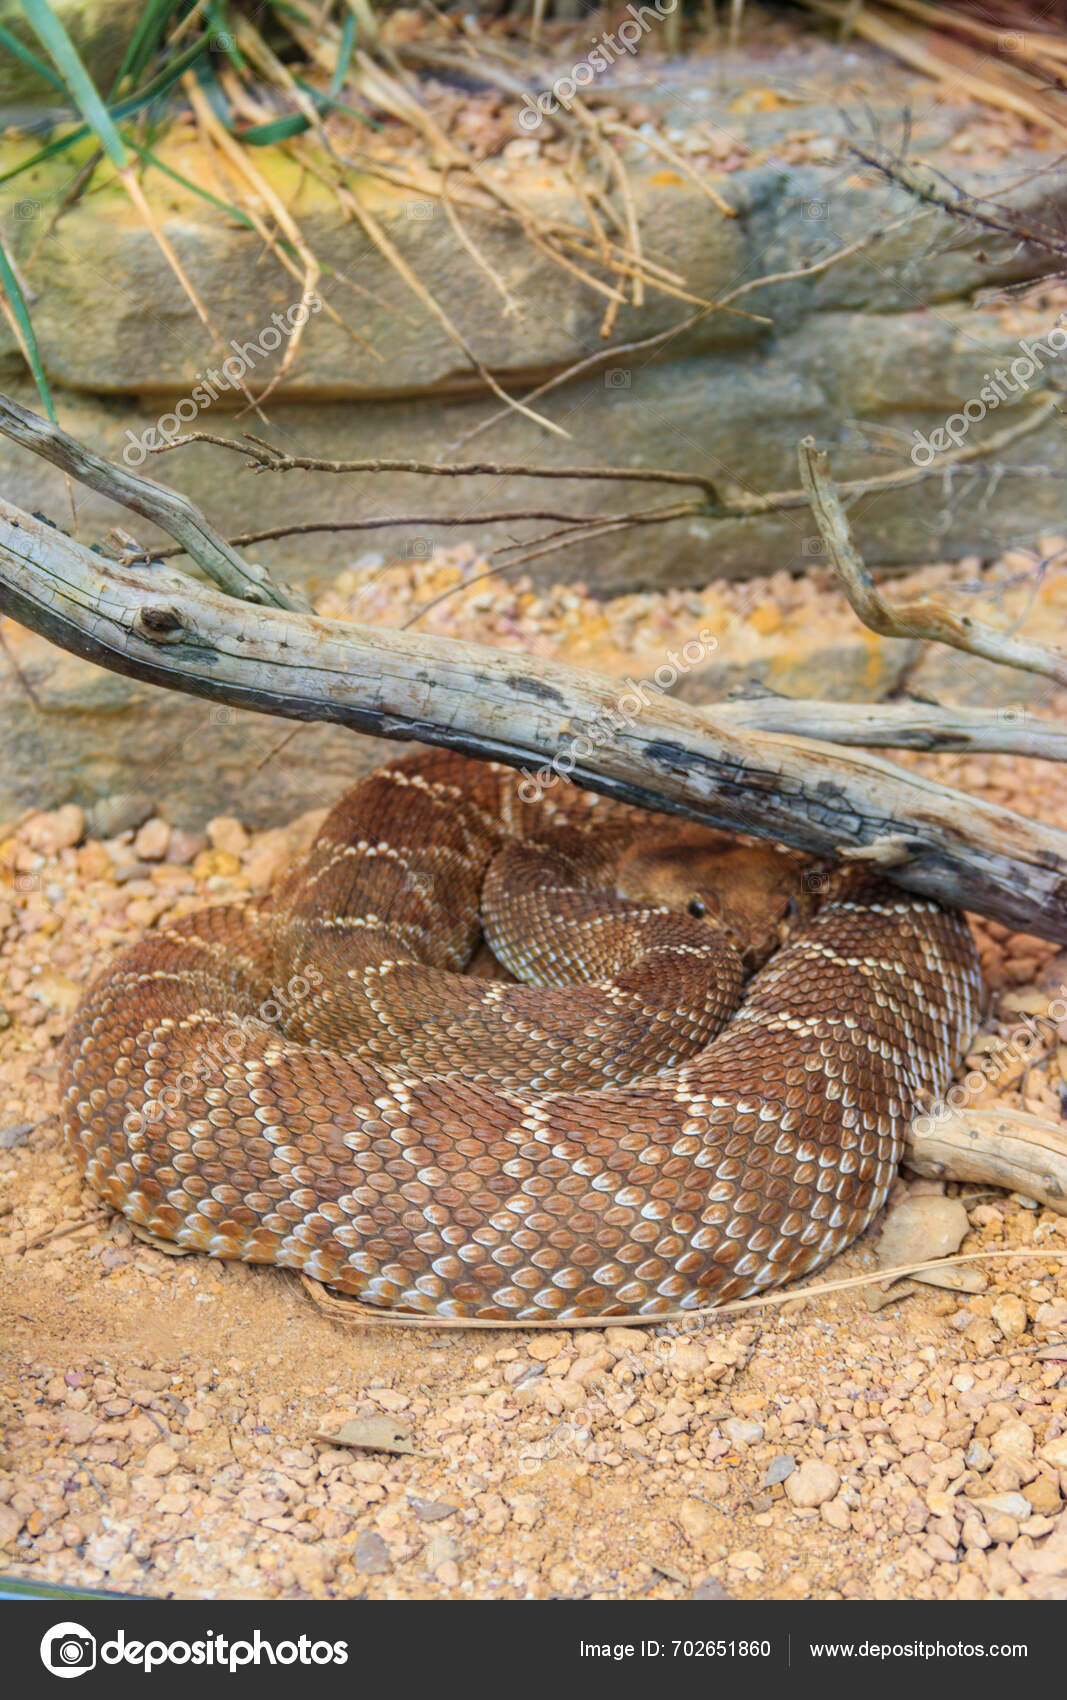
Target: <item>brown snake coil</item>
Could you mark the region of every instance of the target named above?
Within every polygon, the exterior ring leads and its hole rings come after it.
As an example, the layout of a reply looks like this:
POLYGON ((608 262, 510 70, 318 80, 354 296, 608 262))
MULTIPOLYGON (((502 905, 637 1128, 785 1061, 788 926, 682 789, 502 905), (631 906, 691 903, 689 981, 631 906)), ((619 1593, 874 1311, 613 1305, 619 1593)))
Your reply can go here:
POLYGON ((963 918, 862 872, 816 877, 804 858, 601 802, 561 782, 541 804, 522 803, 515 772, 427 750, 372 774, 330 813, 307 859, 265 900, 198 911, 123 952, 85 996, 63 1048, 63 1114, 67 1134, 91 1185, 111 1204, 158 1235, 214 1255, 292 1267, 372 1303, 449 1316, 524 1319, 660 1313, 744 1296, 811 1271, 859 1235, 885 1200, 914 1103, 944 1090, 976 1021, 980 984, 974 948, 963 918), (530 985, 462 975, 483 930, 500 962, 530 985), (818 910, 806 886, 829 886, 818 910))

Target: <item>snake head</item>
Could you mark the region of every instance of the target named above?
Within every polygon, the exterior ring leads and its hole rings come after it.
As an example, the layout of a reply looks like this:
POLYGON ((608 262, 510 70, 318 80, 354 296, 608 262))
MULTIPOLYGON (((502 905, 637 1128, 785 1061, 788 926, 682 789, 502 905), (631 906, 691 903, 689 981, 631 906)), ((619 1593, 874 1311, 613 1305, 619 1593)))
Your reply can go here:
POLYGON ((618 876, 619 895, 689 914, 727 932, 740 953, 746 974, 760 968, 816 906, 813 894, 804 883, 804 862, 790 852, 761 843, 740 841, 736 836, 697 826, 673 827, 669 836, 641 838, 621 860, 618 876))

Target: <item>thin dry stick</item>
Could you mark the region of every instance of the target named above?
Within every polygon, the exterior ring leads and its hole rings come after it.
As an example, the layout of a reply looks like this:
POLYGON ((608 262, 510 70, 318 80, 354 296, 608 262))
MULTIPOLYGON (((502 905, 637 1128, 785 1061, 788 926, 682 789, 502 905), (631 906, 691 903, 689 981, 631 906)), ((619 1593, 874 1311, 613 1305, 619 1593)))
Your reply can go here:
POLYGON ((342 196, 370 239, 379 249, 407 285, 438 321, 489 389, 508 407, 561 437, 569 435, 563 428, 548 420, 509 395, 477 355, 455 323, 426 288, 400 253, 377 220, 352 192, 338 185, 338 194, 342 196))
POLYGON ((189 71, 181 80, 201 128, 219 151, 267 206, 288 241, 296 251, 304 266, 301 302, 305 310, 303 318, 292 324, 281 361, 273 376, 255 398, 261 405, 283 381, 294 361, 308 317, 308 310, 315 299, 321 272, 319 264, 282 199, 251 163, 247 150, 235 142, 216 117, 195 77, 189 71))
POLYGON ((1067 686, 1067 653, 1006 633, 930 599, 895 607, 882 596, 852 541, 845 512, 830 477, 828 453, 816 449, 812 438, 804 438, 799 449, 800 474, 817 524, 847 598, 863 625, 883 636, 939 642, 969 654, 1051 678, 1059 684, 1067 686))
POLYGON ((615 134, 645 146, 663 158, 678 171, 689 178, 700 189, 723 216, 733 218, 738 217, 738 210, 723 199, 709 182, 697 172, 693 165, 653 131, 641 132, 622 122, 605 122, 602 127, 607 135, 615 134))
MULTIPOLYGON (((333 474, 404 472, 428 476, 476 476, 660 483, 703 490, 704 501, 673 510, 648 510, 628 516, 634 524, 698 514, 714 517, 741 518, 808 507, 811 501, 805 488, 759 494, 746 492, 728 500, 720 496, 715 481, 704 474, 645 467, 604 467, 536 466, 525 463, 463 462, 370 459, 341 461, 289 454, 254 434, 244 433, 241 440, 199 430, 183 434, 149 452, 164 453, 197 442, 208 442, 247 456, 257 470, 284 472, 297 469, 333 474)), ((851 497, 910 487, 987 458, 1037 430, 1059 412, 1056 398, 1051 398, 996 433, 933 461, 928 467, 909 466, 896 472, 843 481, 836 486, 838 496, 851 497)), ((593 514, 585 524, 600 527, 605 516, 593 514)))
MULTIPOLYGON (((394 80, 364 54, 357 52, 355 60, 367 89, 384 107, 422 132, 441 159, 466 170, 485 192, 516 221, 530 239, 540 242, 546 239, 564 240, 583 237, 584 233, 559 220, 547 221, 496 179, 486 173, 479 162, 452 141, 429 114, 394 80)), ((559 258, 554 248, 550 248, 553 257, 559 258)))
POLYGON ((559 1319, 502 1320, 413 1315, 409 1313, 363 1306, 358 1300, 343 1299, 302 1273, 298 1278, 316 1306, 334 1318, 359 1326, 448 1330, 519 1331, 603 1329, 620 1327, 657 1328, 673 1323, 713 1322, 721 1318, 792 1303, 814 1301, 828 1295, 891 1283, 921 1272, 968 1264, 1009 1259, 1067 1261, 1067 1250, 1021 1248, 971 1252, 883 1269, 808 1286, 790 1287, 721 1305, 658 1313, 559 1319))
POLYGON ((945 35, 893 20, 890 14, 865 6, 848 15, 837 0, 800 0, 808 8, 841 21, 847 14, 856 32, 936 80, 950 81, 983 104, 1008 110, 1059 135, 1067 137, 1067 118, 1037 86, 1010 66, 945 35))
MULTIPOLYGON (((241 179, 232 176, 226 183, 226 192, 232 195, 265 245, 287 272, 303 286, 308 273, 291 256, 284 242, 278 239, 259 211, 258 192, 248 195, 247 188, 252 179, 250 165, 248 171, 242 170, 241 179)), ((383 364, 384 356, 353 329, 324 296, 319 296, 321 308, 336 326, 372 358, 383 364)), ((334 267, 333 275, 341 282, 389 311, 397 311, 334 267)), ((208 130, 201 126, 206 151, 210 150, 212 138, 208 130)), ((259 403, 275 386, 276 378, 255 400, 259 403)), ((406 318, 406 323, 413 324, 413 320, 406 318)))
MULTIPOLYGON (((622 516, 591 520, 580 527, 568 527, 557 533, 546 534, 529 546, 507 545, 506 550, 521 548, 510 560, 493 566, 478 577, 487 578, 511 572, 533 560, 571 548, 576 538, 586 541, 595 540, 640 525, 655 525, 672 521, 696 512, 707 513, 709 508, 690 504, 670 504, 622 516)), ((457 587, 451 587, 424 605, 405 624, 405 628, 438 603, 456 594, 457 587)))
POLYGON ((579 199, 596 243, 601 263, 607 267, 610 263, 611 252, 608 238, 598 215, 591 195, 585 182, 581 166, 581 141, 576 137, 571 155, 564 167, 565 174, 579 199))
POLYGON ((925 0, 886 0, 896 10, 909 13, 923 22, 958 33, 969 35, 985 46, 1001 52, 1011 52, 1018 56, 1046 58, 1057 60, 1067 59, 1067 41, 1059 36, 1003 24, 999 27, 994 27, 967 13, 946 10, 943 4, 930 4, 925 0))
POLYGON ((531 477, 575 480, 612 480, 665 483, 687 487, 699 486, 714 494, 714 486, 706 476, 659 469, 598 467, 537 467, 519 463, 475 462, 450 464, 404 459, 374 459, 338 461, 291 454, 252 434, 245 433, 241 441, 208 432, 188 432, 165 445, 166 449, 182 447, 197 441, 211 442, 246 456, 265 471, 313 470, 337 474, 376 472, 404 472, 437 477, 483 476, 498 477, 531 477))
POLYGON ((449 172, 451 168, 446 166, 441 175, 441 199, 446 215, 457 239, 503 300, 505 317, 523 318, 523 304, 512 294, 506 281, 493 266, 469 232, 459 216, 449 184, 449 172))
POLYGON ((890 181, 896 183, 921 203, 937 207, 955 217, 968 220, 1012 240, 1039 248, 1062 262, 1067 256, 1067 235, 1061 230, 1047 224, 1023 221, 1023 215, 991 198, 969 195, 941 173, 912 165, 887 150, 850 144, 850 152, 890 181))
MULTIPOLYGON (((624 298, 619 291, 588 273, 561 250, 568 245, 584 255, 590 253, 586 233, 558 219, 549 222, 497 180, 485 173, 481 163, 456 145, 429 113, 365 54, 356 53, 356 61, 365 90, 386 109, 421 131, 443 161, 467 171, 484 192, 517 222, 529 241, 557 264, 577 275, 585 285, 622 303, 624 298)), ((635 300, 643 293, 644 282, 678 298, 708 306, 681 288, 681 280, 641 257, 635 216, 631 207, 626 226, 631 251, 611 251, 610 268, 633 277, 635 300)), ((608 166, 617 177, 624 202, 630 194, 624 166, 608 151, 608 166)), ((599 148, 604 142, 598 122, 591 119, 594 140, 599 148)), ((343 154, 337 158, 350 164, 343 154)), ((577 121, 567 118, 568 126, 577 121)))
POLYGON ((634 307, 639 308, 644 305, 644 280, 640 268, 643 263, 640 232, 636 209, 627 171, 621 156, 610 147, 599 124, 582 101, 576 98, 571 102, 575 114, 585 129, 608 172, 615 177, 623 210, 627 237, 636 268, 632 280, 632 299, 634 307))
MULTIPOLYGON (((912 210, 891 223, 809 265, 751 280, 730 291, 712 307, 702 308, 677 324, 643 338, 598 350, 544 381, 522 399, 528 403, 622 355, 645 352, 663 346, 697 326, 714 311, 735 311, 731 304, 757 288, 813 277, 868 247, 912 221, 918 215, 912 210)), ((451 445, 451 451, 456 452, 467 443, 499 422, 503 415, 497 411, 467 431, 451 445)), ((772 323, 760 315, 751 315, 758 322, 772 323)))
MULTIPOLYGON (((533 520, 580 524, 587 524, 587 515, 561 510, 531 508, 481 511, 473 511, 459 515, 404 513, 344 521, 310 521, 277 526, 235 536, 229 540, 236 547, 298 535, 389 529, 419 525, 445 528, 508 523, 533 520)), ((168 546, 151 552, 153 560, 168 558, 184 552, 179 548, 168 546)))
POLYGON ((47 1229, 28 1239, 18 1248, 19 1253, 24 1253, 53 1241, 81 1231, 88 1227, 109 1219, 109 1213, 105 1211, 98 1211, 79 1219, 73 1223, 65 1224, 47 1229))

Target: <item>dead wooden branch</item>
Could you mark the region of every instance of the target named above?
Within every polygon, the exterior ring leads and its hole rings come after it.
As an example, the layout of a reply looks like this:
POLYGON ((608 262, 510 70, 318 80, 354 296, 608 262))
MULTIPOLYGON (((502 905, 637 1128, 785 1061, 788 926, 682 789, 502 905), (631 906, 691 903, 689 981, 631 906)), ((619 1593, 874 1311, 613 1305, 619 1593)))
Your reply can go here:
POLYGON ((651 684, 629 703, 617 683, 563 664, 509 654, 482 646, 248 605, 166 568, 113 564, 52 527, 0 502, 0 610, 61 646, 109 668, 159 685, 291 719, 331 721, 390 738, 417 739, 531 769, 531 785, 552 784, 556 773, 626 801, 789 843, 828 858, 859 850, 877 859, 893 847, 892 877, 910 889, 1067 943, 1067 834, 948 789, 866 753, 743 727, 664 696, 651 684))
POLYGON ((198 567, 230 594, 249 602, 263 603, 286 609, 308 606, 303 596, 277 586, 262 566, 244 561, 232 546, 217 534, 197 507, 185 496, 145 479, 87 449, 56 426, 0 394, 0 432, 58 466, 89 487, 149 519, 177 541, 198 567))
POLYGON ((1061 1213, 1067 1213, 1067 1135, 1062 1124, 1021 1112, 994 1108, 949 1111, 941 1118, 920 1117, 908 1136, 904 1158, 908 1166, 927 1177, 986 1183, 1033 1198, 1061 1213))
POLYGON ((950 751, 1000 753, 1062 761, 1067 759, 1067 730, 1051 721, 1015 708, 983 710, 907 702, 880 703, 822 702, 771 696, 727 701, 710 711, 716 721, 862 748, 903 748, 930 753, 950 751))
POLYGON ((1011 667, 1040 674, 1067 686, 1067 652, 1005 633, 930 599, 895 607, 883 597, 853 543, 839 495, 829 477, 829 455, 816 449, 810 437, 800 443, 800 477, 810 496, 813 514, 840 582, 851 605, 863 624, 880 635, 940 642, 964 652, 1011 667))

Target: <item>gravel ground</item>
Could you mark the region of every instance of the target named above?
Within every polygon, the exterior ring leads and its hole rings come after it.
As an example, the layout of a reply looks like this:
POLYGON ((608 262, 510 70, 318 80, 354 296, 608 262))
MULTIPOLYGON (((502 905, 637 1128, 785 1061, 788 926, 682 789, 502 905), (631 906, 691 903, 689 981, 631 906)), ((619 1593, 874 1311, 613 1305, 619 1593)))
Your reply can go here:
MULTIPOLYGON (((873 656, 883 646, 864 629, 835 587, 831 569, 818 567, 797 578, 784 571, 753 581, 712 580, 703 588, 638 591, 601 600, 580 582, 537 588, 527 576, 493 572, 470 544, 460 544, 416 560, 396 560, 371 552, 337 575, 314 605, 321 615, 373 624, 413 624, 423 633, 470 640, 592 668, 612 675, 653 673, 668 649, 706 629, 715 637, 715 655, 739 673, 796 656, 799 637, 803 647, 867 644, 873 656)), ((986 568, 975 558, 912 571, 891 580, 893 597, 902 602, 935 591, 973 614, 1038 638, 1048 636, 1049 622, 1067 619, 1067 539, 1053 536, 1040 539, 1036 551, 1018 549, 986 568)))
MULTIPOLYGON (((893 1200, 943 1194, 963 1200, 970 1226, 962 1247, 1029 1252, 983 1265, 971 1291, 911 1284, 888 1298, 861 1289, 728 1316, 694 1330, 610 1328, 578 1332, 412 1330, 340 1320, 288 1273, 165 1255, 98 1210, 62 1147, 54 1118, 57 1046, 83 984, 120 946, 163 917, 261 889, 314 832, 317 816, 253 836, 229 817, 187 834, 156 818, 100 839, 75 805, 0 826, 0 1217, 3 1443, 0 1459, 0 1564, 26 1577, 165 1595, 406 1597, 1067 1598, 1067 1219, 1013 1195, 913 1178, 899 1180, 893 1200), (338 1429, 355 1421, 354 1435, 394 1451, 338 1443, 338 1429)), ((516 642, 628 669, 710 608, 721 630, 742 587, 592 606, 575 586, 515 610, 525 591, 502 586, 477 608, 451 606, 449 630, 497 642, 507 620, 528 619, 516 642)), ((989 924, 975 924, 993 1003, 975 1051, 989 1079, 982 1101, 1058 1117, 1067 1091, 1067 1044, 1049 1036, 1024 1070, 1009 1040, 1067 981, 1067 952, 989 924)), ((907 759, 959 787, 1067 826, 1067 772, 1050 764, 942 756, 907 759)), ((368 593, 393 610, 425 601, 428 579, 473 570, 464 558, 386 569, 366 564, 332 592, 342 613, 368 593)), ((811 616, 843 630, 851 617, 812 585, 768 580, 758 596, 768 629, 811 616)), ((873 1271, 880 1224, 815 1280, 873 1271)), ((1039 583, 1037 629, 1066 588, 1050 570, 1039 583)))

